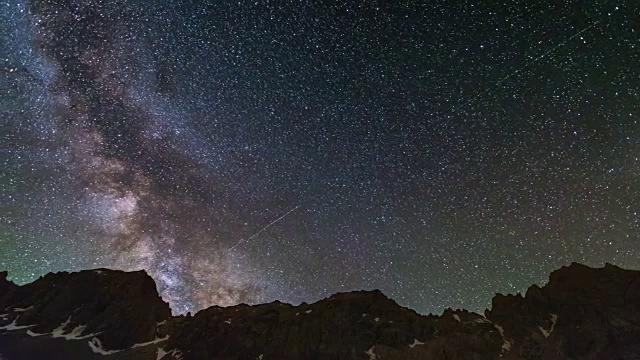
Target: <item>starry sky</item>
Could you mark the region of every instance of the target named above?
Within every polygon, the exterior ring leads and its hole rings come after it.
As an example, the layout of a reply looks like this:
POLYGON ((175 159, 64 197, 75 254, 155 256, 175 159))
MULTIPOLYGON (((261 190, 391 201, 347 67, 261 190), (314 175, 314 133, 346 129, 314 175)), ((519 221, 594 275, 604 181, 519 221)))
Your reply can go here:
POLYGON ((550 271, 574 261, 600 267, 607 261, 626 268, 640 269, 640 4, 636 1, 406 1, 398 2, 354 1, 330 5, 317 1, 270 1, 10 0, 0 5, 0 114, 2 129, 0 268, 10 270, 10 279, 23 284, 51 271, 70 271, 99 267, 148 271, 175 313, 193 312, 208 306, 273 301, 312 302, 340 291, 378 288, 401 304, 423 313, 441 313, 446 306, 482 311, 496 292, 513 293, 546 280, 550 271))

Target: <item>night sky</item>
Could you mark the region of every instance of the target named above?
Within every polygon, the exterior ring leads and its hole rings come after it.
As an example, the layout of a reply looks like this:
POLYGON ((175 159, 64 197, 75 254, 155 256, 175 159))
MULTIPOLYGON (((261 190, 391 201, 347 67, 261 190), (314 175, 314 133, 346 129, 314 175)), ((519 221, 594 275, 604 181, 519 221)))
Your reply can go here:
POLYGON ((530 1, 504 2, 449 1, 357 2, 335 6, 315 2, 243 1, 224 4, 220 1, 53 0, 28 2, 12 0, 0 3, 0 111, 2 139, 0 266, 18 283, 29 282, 48 272, 104 267, 128 270, 145 269, 154 278, 163 297, 178 314, 210 306, 273 301, 312 302, 340 291, 378 288, 401 304, 423 313, 440 313, 447 307, 483 311, 494 293, 518 293, 533 283, 544 283, 550 271, 574 261, 601 267, 606 261, 627 268, 640 269, 640 4, 636 1, 530 1))

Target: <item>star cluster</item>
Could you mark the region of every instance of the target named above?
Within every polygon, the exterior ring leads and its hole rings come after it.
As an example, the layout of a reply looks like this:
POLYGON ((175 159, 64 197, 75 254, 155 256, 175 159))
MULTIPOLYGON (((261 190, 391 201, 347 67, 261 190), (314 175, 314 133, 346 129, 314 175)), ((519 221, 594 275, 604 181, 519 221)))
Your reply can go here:
POLYGON ((600 267, 605 261, 629 268, 640 268, 640 20, 640 7, 633 2, 506 3, 462 1, 321 4, 317 2, 249 2, 13 0, 1 6, 0 78, 3 145, 1 265, 15 282, 28 282, 47 272, 98 267, 147 270, 176 314, 211 306, 279 300, 296 303, 314 301, 339 291, 378 288, 402 304, 428 314, 451 306, 481 311, 495 292, 513 293, 545 280, 551 270, 574 261, 600 267))

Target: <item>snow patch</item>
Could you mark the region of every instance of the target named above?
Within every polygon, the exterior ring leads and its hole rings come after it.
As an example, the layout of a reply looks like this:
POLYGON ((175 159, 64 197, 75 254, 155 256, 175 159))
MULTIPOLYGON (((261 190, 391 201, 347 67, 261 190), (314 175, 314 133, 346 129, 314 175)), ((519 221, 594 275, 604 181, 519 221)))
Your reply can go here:
POLYGON ((18 315, 10 324, 3 326, 0 327, 0 330, 4 330, 11 331, 29 328, 37 325, 34 324, 32 325, 27 325, 19 326, 17 325, 17 321, 19 317, 18 315))
POLYGON ((418 339, 414 339, 414 342, 408 346, 411 348, 413 348, 418 345, 422 345, 426 344, 424 342, 420 342, 418 339))
POLYGON ((367 313, 363 313, 362 316, 363 317, 365 317, 369 315, 367 313))
POLYGON ((475 320, 476 323, 487 323, 492 324, 491 321, 485 318, 480 318, 475 320))
POLYGON ((158 348, 157 351, 156 360, 160 360, 166 356, 166 355, 170 355, 174 357, 177 360, 183 360, 183 353, 178 349, 174 349, 170 351, 166 351, 162 348, 158 348))
POLYGON ((314 310, 309 310, 305 311, 306 314, 308 314, 312 312, 314 310))
POLYGON ((375 354, 373 350, 374 349, 373 345, 370 349, 365 352, 369 357, 369 360, 374 360, 379 358, 378 355, 375 354))
POLYGON ((69 333, 65 334, 65 329, 70 322, 71 318, 70 316, 66 321, 60 324, 57 328, 52 331, 51 336, 54 338, 63 338, 66 340, 80 340, 89 338, 98 335, 97 333, 88 334, 83 336, 81 336, 85 329, 86 329, 86 325, 79 325, 72 329, 69 333))
POLYGON ((153 340, 148 342, 142 343, 138 343, 133 345, 132 348, 147 346, 153 344, 155 344, 168 340, 169 336, 169 335, 164 336, 166 337, 160 338, 157 337, 153 340))
POLYGON ((36 337, 40 336, 47 335, 47 333, 37 333, 30 331, 32 330, 28 330, 26 331, 27 335, 28 335, 32 337, 36 337))
POLYGON ((176 360, 183 360, 183 353, 178 349, 174 349, 170 351, 169 352, 168 354, 173 356, 176 360))
POLYGON ((161 360, 164 356, 168 354, 168 353, 163 350, 163 348, 159 348, 158 347, 157 352, 156 360, 161 360))
POLYGON ((52 337, 56 338, 58 337, 62 337, 64 333, 64 330, 69 323, 70 323, 71 317, 71 315, 66 321, 60 324, 57 328, 52 331, 52 337))
POLYGON ((555 314, 550 314, 552 324, 550 329, 548 331, 543 328, 540 326, 538 327, 539 329, 542 333, 545 338, 548 338, 551 333, 553 332, 558 316, 555 314))
MULTIPOLYGON (((30 336, 34 337, 46 335, 50 335, 55 338, 64 338, 67 340, 78 340, 83 339, 97 335, 98 334, 91 334, 83 336, 80 336, 86 327, 87 326, 82 325, 76 326, 69 334, 64 334, 64 328, 70 323, 70 318, 63 323, 57 328, 52 331, 52 333, 36 333, 29 330, 25 333, 30 336)), ((0 327, 0 329, 10 331, 24 329, 36 326, 35 324, 31 325, 18 326, 17 323, 19 316, 14 319, 12 323, 4 326, 0 327)))
POLYGON ((264 355, 265 354, 260 354, 257 358, 257 360, 262 360, 264 355))
POLYGON ((121 351, 123 350, 107 350, 102 346, 101 341, 97 338, 95 337, 88 341, 88 344, 92 351, 95 353, 103 355, 110 355, 121 351))
POLYGON ((182 360, 182 355, 183 357, 182 351, 178 350, 179 349, 174 349, 168 352, 164 351, 164 349, 162 348, 158 348, 158 352, 156 354, 156 360, 159 360, 168 355, 174 356, 173 357, 177 360, 182 360))
POLYGON ((378 317, 377 317, 373 320, 376 322, 377 322, 381 319, 378 317))
POLYGON ((502 347, 503 351, 507 351, 507 352, 511 350, 511 342, 506 340, 506 339, 504 336, 504 329, 500 326, 496 324, 494 324, 494 327, 498 330, 500 334, 503 339, 503 343, 502 347))
POLYGON ((453 318, 459 322, 461 321, 460 317, 456 314, 453 314, 453 318))
POLYGON ((90 334, 83 336, 81 336, 83 331, 85 330, 87 326, 85 325, 77 325, 70 333, 63 336, 66 340, 79 340, 84 339, 95 336, 98 334, 90 334))
POLYGON ((229 319, 223 322, 226 322, 224 323, 231 324, 231 319, 229 319))
POLYGON ((34 307, 32 306, 27 307, 29 308, 14 308, 13 311, 16 312, 24 312, 28 311, 34 307))
POLYGON ((157 327, 164 325, 166 322, 166 320, 164 320, 162 321, 157 323, 157 327))

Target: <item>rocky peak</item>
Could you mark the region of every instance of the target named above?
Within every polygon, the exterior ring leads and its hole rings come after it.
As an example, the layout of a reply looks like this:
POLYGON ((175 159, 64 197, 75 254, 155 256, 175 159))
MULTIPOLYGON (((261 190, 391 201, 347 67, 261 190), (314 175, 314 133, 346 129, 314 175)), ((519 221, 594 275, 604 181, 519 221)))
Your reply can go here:
POLYGON ((609 356, 627 351, 640 352, 640 343, 640 300, 640 271, 625 270, 607 263, 603 268, 593 268, 576 263, 551 272, 548 283, 542 287, 534 285, 528 289, 525 296, 517 295, 497 295, 493 298, 491 310, 485 312, 486 318, 501 327, 511 343, 511 347, 519 349, 517 353, 520 358, 536 359, 550 351, 544 349, 549 348, 570 358, 588 358, 593 354, 605 354, 609 356))
POLYGON ((640 356, 640 272, 621 269, 612 265, 597 269, 578 264, 573 264, 553 272, 546 286, 532 285, 524 295, 496 295, 484 316, 461 309, 446 309, 441 316, 424 316, 401 306, 378 290, 339 293, 314 303, 295 306, 277 301, 261 305, 214 306, 190 316, 170 316, 169 306, 161 300, 150 277, 143 271, 129 273, 105 269, 47 275, 30 284, 18 286, 6 280, 6 272, 0 273, 0 301, 5 313, 0 318, 0 354, 11 360, 46 358, 58 353, 58 358, 93 359, 98 354, 121 359, 226 359, 230 360, 251 359, 479 359, 529 360, 592 359, 630 359, 640 356))
POLYGON ((83 328, 78 337, 95 334, 102 344, 113 349, 121 349, 154 336, 157 322, 168 319, 171 314, 169 306, 158 295, 155 283, 144 271, 128 272, 105 269, 97 269, 73 273, 61 272, 48 274, 29 284, 18 287, 12 295, 3 297, 3 304, 6 309, 13 309, 12 316, 17 325, 34 325, 29 331, 40 334, 53 333, 57 329, 60 334, 71 332, 76 328, 83 328))
POLYGON ((10 289, 13 289, 17 286, 11 281, 7 280, 8 275, 8 271, 0 271, 0 296, 9 292, 10 289))

